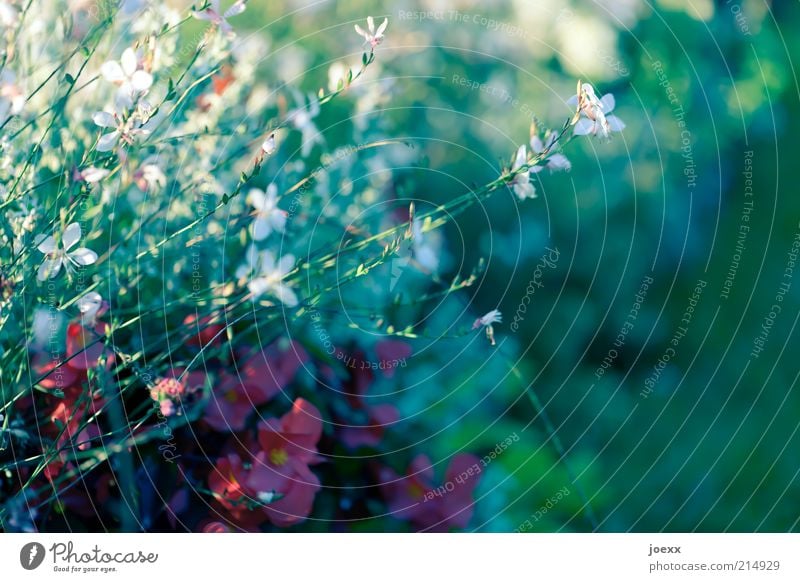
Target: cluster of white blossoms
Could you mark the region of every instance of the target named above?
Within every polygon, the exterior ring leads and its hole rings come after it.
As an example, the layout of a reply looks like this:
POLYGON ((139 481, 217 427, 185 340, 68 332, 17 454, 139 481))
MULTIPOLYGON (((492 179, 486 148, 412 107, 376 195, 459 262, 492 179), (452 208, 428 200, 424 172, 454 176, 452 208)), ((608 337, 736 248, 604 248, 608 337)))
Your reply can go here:
POLYGON ((615 107, 615 100, 612 94, 606 94, 602 98, 598 98, 591 84, 579 81, 577 92, 566 103, 575 109, 574 115, 563 131, 548 130, 541 136, 535 123, 531 126, 530 155, 525 144, 519 147, 512 161, 509 171, 510 176, 509 185, 520 200, 536 197, 536 190, 531 181, 531 175, 546 169, 553 171, 570 171, 571 163, 563 153, 558 152, 559 142, 568 127, 572 127, 574 136, 592 135, 608 139, 612 132, 620 132, 626 127, 621 119, 611 113, 615 107))
MULTIPOLYGON (((571 163, 565 155, 558 151, 559 141, 571 126, 573 136, 590 135, 608 139, 613 132, 621 132, 625 127, 624 122, 611 112, 615 109, 615 100, 613 94, 607 94, 599 98, 591 84, 578 81, 576 93, 566 103, 575 109, 573 116, 561 131, 549 129, 541 135, 536 124, 532 124, 530 134, 530 154, 525 144, 519 146, 508 170, 508 184, 520 201, 536 197, 536 189, 531 180, 532 175, 547 169, 551 171, 570 171, 571 163)), ((502 321, 499 310, 493 310, 474 322, 473 329, 484 327, 491 344, 495 344, 492 324, 502 321)))
MULTIPOLYGON (((104 298, 96 291, 84 291, 87 282, 98 282, 100 270, 120 286, 139 284, 142 304, 163 302, 162 288, 179 298, 185 295, 178 281, 199 280, 211 294, 230 295, 230 281, 254 299, 269 298, 292 308, 300 303, 294 285, 287 280, 299 249, 307 248, 307 226, 315 221, 314 208, 326 208, 328 225, 337 219, 345 228, 348 218, 372 204, 372 191, 332 200, 330 191, 351 191, 350 170, 381 164, 375 154, 356 161, 355 149, 347 150, 341 162, 320 165, 329 148, 315 121, 329 97, 324 91, 304 93, 291 86, 298 81, 276 60, 264 69, 262 60, 269 42, 264 32, 243 38, 235 34, 236 17, 246 10, 246 1, 201 0, 190 11, 152 0, 126 1, 99 13, 79 2, 69 3, 71 27, 57 24, 57 0, 34 0, 24 20, 17 2, 0 3, 0 31, 26 59, 8 58, 0 72, 0 124, 6 124, 0 151, 0 208, 10 227, 0 230, 5 282, 22 282, 32 271, 38 281, 79 295, 70 303, 87 325, 96 319, 104 298), (317 168, 290 221, 281 193, 308 177, 310 168, 317 168), (192 253, 203 255, 200 263, 186 252, 174 258, 166 271, 156 258, 162 249, 185 248, 192 236, 192 253), (218 244, 233 224, 245 226, 246 236, 218 244), (200 36, 181 30, 191 19, 209 24, 200 36), (38 64, 61 61, 68 56, 58 75, 38 64), (130 261, 131 240, 143 261, 130 261), (51 43, 39 43, 42 32, 49 31, 51 43), (242 174, 257 183, 242 185, 242 174), (33 157, 29 144, 40 144, 33 157), (146 280, 159 280, 157 285, 142 285, 146 280), (96 248, 101 239, 108 249, 96 248), (214 213, 221 204, 229 209, 214 213)), ((355 27, 367 46, 361 69, 336 61, 330 71, 343 77, 331 91, 342 92, 372 61, 372 50, 384 40, 388 19, 377 27, 370 16, 365 28, 355 27)), ((380 83, 353 88, 343 97, 355 111, 368 110, 384 92, 380 83)), ((386 137, 373 127, 357 123, 349 140, 359 144, 386 137)))

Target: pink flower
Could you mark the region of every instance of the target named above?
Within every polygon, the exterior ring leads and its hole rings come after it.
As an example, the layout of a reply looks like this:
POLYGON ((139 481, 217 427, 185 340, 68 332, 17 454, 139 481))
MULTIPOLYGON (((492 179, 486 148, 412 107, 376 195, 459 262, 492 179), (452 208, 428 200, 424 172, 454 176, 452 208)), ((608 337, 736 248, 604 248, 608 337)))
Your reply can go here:
POLYGON ((285 527, 302 522, 310 514, 315 496, 320 488, 320 482, 307 465, 318 461, 316 446, 322 434, 322 420, 318 409, 303 399, 297 399, 289 412, 280 419, 273 418, 265 420, 259 427, 258 442, 260 449, 247 467, 235 453, 219 460, 214 471, 209 477, 209 486, 219 501, 241 525, 258 525, 267 519, 276 526, 285 527))
POLYGON ((240 14, 246 9, 245 0, 238 0, 229 8, 223 13, 221 9, 220 0, 210 0, 210 5, 205 9, 201 11, 193 11, 192 15, 195 19, 208 21, 219 28, 226 34, 230 36, 234 35, 232 26, 228 23, 227 18, 240 14))
POLYGON ((472 495, 480 477, 481 465, 478 458, 469 454, 459 454, 452 459, 446 471, 443 484, 437 487, 433 485, 434 471, 429 458, 422 454, 414 458, 405 476, 400 477, 392 470, 386 467, 381 473, 381 488, 388 504, 388 508, 396 518, 409 521, 420 530, 446 532, 452 527, 464 529, 472 517, 474 503, 472 495))
POLYGON ((66 365, 75 370, 84 371, 97 366, 104 357, 107 366, 111 365, 114 360, 113 352, 105 348, 103 337, 105 330, 105 324, 99 323, 93 326, 85 326, 75 322, 69 324, 67 328, 66 354, 67 358, 66 365))
POLYGON ((384 375, 389 378, 393 377, 397 366, 403 361, 412 354, 412 348, 408 343, 398 340, 384 340, 376 344, 375 350, 381 365, 379 369, 383 370, 384 375))
POLYGON ((387 403, 374 406, 365 407, 366 415, 366 423, 359 425, 352 424, 341 427, 339 432, 342 440, 349 448, 355 449, 361 446, 376 447, 383 439, 387 426, 394 424, 399 418, 399 413, 396 407, 387 403))
POLYGON ((359 25, 355 25, 356 32, 365 39, 364 44, 368 44, 373 49, 379 45, 383 40, 385 31, 388 24, 388 19, 385 18, 383 22, 379 26, 377 30, 375 28, 374 19, 370 16, 367 17, 368 31, 363 30, 359 25))
POLYGON ((624 122, 611 113, 615 107, 615 100, 613 94, 606 94, 602 98, 598 98, 592 85, 588 83, 583 83, 579 81, 577 94, 568 100, 567 104, 577 108, 577 115, 574 119, 574 135, 600 135, 605 138, 609 137, 612 132, 621 132, 625 127, 624 122))
POLYGON ((277 341, 266 348, 250 356, 240 368, 238 377, 224 372, 220 376, 219 380, 213 389, 211 399, 205 411, 205 420, 213 428, 220 431, 237 431, 243 429, 248 415, 256 408, 268 402, 286 386, 293 378, 301 364, 307 360, 307 354, 297 342, 289 342, 289 347, 283 350, 277 341))
MULTIPOLYGON (((387 426, 396 423, 399 417, 399 412, 393 405, 387 404, 371 405, 367 392, 374 378, 372 371, 373 366, 365 359, 366 355, 360 351, 355 351, 351 356, 339 350, 336 357, 343 362, 348 375, 344 382, 337 378, 332 370, 328 370, 329 380, 337 386, 341 385, 341 390, 345 395, 351 409, 349 415, 340 415, 338 433, 341 440, 348 448, 355 449, 361 446, 377 446, 383 439, 387 426)), ((394 357, 405 357, 411 353, 411 348, 404 342, 389 340, 376 344, 376 353, 384 366, 384 372, 388 377, 390 364, 393 369, 394 357)))
POLYGON ((196 332, 196 335, 192 335, 187 342, 190 346, 199 346, 204 348, 210 345, 220 345, 225 337, 221 332, 225 329, 225 326, 219 323, 213 323, 211 316, 202 317, 198 320, 196 316, 191 314, 184 317, 183 324, 188 327, 192 332, 196 332))
POLYGON ((184 368, 177 368, 168 372, 166 376, 159 379, 150 391, 151 398, 158 403, 161 413, 165 416, 169 416, 182 413, 183 408, 189 405, 201 394, 206 383, 206 374, 196 371, 184 375, 184 368))

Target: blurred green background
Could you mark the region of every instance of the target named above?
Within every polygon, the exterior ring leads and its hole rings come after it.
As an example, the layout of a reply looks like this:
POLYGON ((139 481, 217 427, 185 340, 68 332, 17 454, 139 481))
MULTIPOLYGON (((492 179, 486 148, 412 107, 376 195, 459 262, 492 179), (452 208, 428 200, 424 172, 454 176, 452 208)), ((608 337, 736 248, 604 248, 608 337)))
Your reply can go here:
POLYGON ((798 2, 638 0, 476 2, 459 0, 416 2, 285 2, 250 0, 246 14, 232 19, 242 35, 267 39, 262 65, 268 78, 313 92, 359 62, 361 51, 353 26, 370 15, 391 20, 374 66, 351 90, 351 105, 335 102, 316 119, 330 149, 354 143, 362 134, 408 139, 414 155, 387 158, 392 195, 442 203, 497 177, 502 163, 528 138, 532 112, 542 127, 559 127, 571 113, 566 104, 579 78, 616 97, 616 111, 628 126, 609 143, 585 137, 568 145, 571 173, 537 175, 538 198, 520 204, 509 191, 459 217, 444 228, 448 259, 442 263, 442 275, 465 274, 483 258, 487 266, 478 284, 436 307, 432 318, 445 323, 468 304, 474 317, 499 306, 506 319, 495 329, 499 346, 492 350, 484 340, 432 342, 397 375, 394 400, 409 419, 401 432, 438 462, 463 449, 483 455, 515 431, 522 438, 486 467, 471 528, 481 531, 692 531, 797 531, 800 517, 797 331, 800 272, 792 273, 792 244, 800 229, 800 206, 792 175, 798 152, 798 82, 791 57, 800 53, 798 2), (516 332, 509 327, 533 278, 539 282, 516 332), (559 250, 555 265, 535 271, 547 248, 559 250), (524 391, 532 386, 547 414, 539 415, 524 391), (452 81, 455 75, 483 85, 483 91, 452 81), (644 298, 639 291, 652 278, 644 298))

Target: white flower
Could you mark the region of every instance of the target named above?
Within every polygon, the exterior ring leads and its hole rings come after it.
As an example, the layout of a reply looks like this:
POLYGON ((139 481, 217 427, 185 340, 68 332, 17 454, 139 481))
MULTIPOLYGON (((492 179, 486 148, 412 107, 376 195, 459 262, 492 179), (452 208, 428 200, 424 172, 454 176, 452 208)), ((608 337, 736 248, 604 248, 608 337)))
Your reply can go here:
POLYGON ((483 326, 489 326, 495 323, 502 323, 502 315, 500 311, 495 309, 475 320, 473 324, 472 329, 477 329, 483 326))
POLYGON ((82 180, 90 184, 97 183, 109 175, 110 171, 106 169, 98 168, 93 166, 89 166, 80 171, 78 175, 80 180, 82 180))
POLYGON ((423 220, 416 218, 412 221, 413 247, 413 257, 418 264, 427 272, 437 273, 440 265, 441 249, 441 233, 434 230, 422 233, 423 220))
POLYGON ((277 187, 273 182, 268 187, 266 193, 259 189, 251 189, 247 197, 248 203, 252 205, 256 210, 256 218, 254 222, 252 231, 253 237, 256 241, 260 241, 266 238, 272 231, 283 232, 285 227, 287 216, 287 212, 278 208, 277 187))
POLYGON ((125 120, 115 113, 101 112, 95 112, 92 117, 94 123, 100 127, 107 128, 114 128, 112 131, 101 136, 96 147, 97 151, 104 152, 110 151, 114 148, 118 141, 122 140, 123 145, 132 145, 136 137, 142 135, 147 135, 150 133, 149 124, 143 123, 141 119, 141 114, 136 112, 125 120))
POLYGON ((4 70, 0 74, 0 122, 4 122, 9 116, 19 114, 23 109, 26 99, 22 90, 16 83, 16 78, 12 71, 4 70))
POLYGON ((237 270, 236 276, 241 279, 249 275, 255 275, 248 283, 248 289, 255 299, 266 293, 274 296, 288 307, 295 307, 298 303, 298 298, 292 289, 283 282, 284 277, 292 270, 296 258, 290 254, 284 255, 278 262, 270 251, 258 251, 251 245, 247 250, 246 263, 237 270))
POLYGON ((294 127, 301 131, 301 141, 302 139, 301 153, 302 157, 307 157, 316 143, 323 144, 324 140, 313 121, 313 120, 320 112, 320 107, 318 99, 315 95, 310 93, 307 106, 306 101, 298 92, 294 96, 301 105, 290 111, 287 115, 294 127))
POLYGON ((91 265, 95 263, 98 257, 96 253, 90 249, 81 247, 73 251, 68 251, 79 242, 81 235, 81 226, 77 223, 72 223, 67 226, 62 235, 60 245, 56 242, 55 237, 51 235, 38 242, 38 250, 46 255, 45 261, 38 270, 37 279, 41 281, 56 277, 60 272, 62 265, 66 268, 91 265))
POLYGON ((103 304, 103 300, 101 295, 94 291, 90 291, 81 297, 77 302, 77 307, 81 314, 81 320, 84 325, 94 325, 96 321, 96 317, 103 304))
POLYGON ((56 335, 61 326, 63 317, 60 312, 51 307, 47 307, 37 306, 34 311, 31 329, 33 341, 33 345, 40 349, 46 348, 54 335, 56 335))
POLYGON ((123 53, 120 61, 108 61, 101 66, 100 72, 106 80, 119 86, 116 98, 118 108, 131 108, 136 98, 146 93, 153 83, 152 75, 138 66, 138 60, 135 52, 132 48, 128 48, 123 53))
MULTIPOLYGON (((552 172, 560 170, 567 171, 571 170, 571 164, 567 157, 560 153, 548 153, 544 159, 544 165, 538 165, 531 168, 531 172, 537 173, 545 168, 549 168, 552 172)), ((550 152, 556 140, 557 136, 556 132, 548 132, 544 141, 536 134, 532 135, 530 142, 533 153, 538 155, 546 151, 550 152)))
POLYGON ((271 133, 267 139, 263 142, 261 148, 263 152, 267 155, 273 154, 276 149, 276 142, 275 133, 271 133))
POLYGON ((11 28, 16 26, 19 21, 19 9, 11 2, 4 0, 0 2, 0 26, 4 28, 11 28))
POLYGON ((365 39, 365 44, 369 44, 373 49, 383 41, 384 36, 384 32, 388 24, 388 19, 385 19, 381 24, 376 31, 373 18, 370 15, 367 19, 368 28, 368 32, 363 30, 359 25, 355 25, 356 32, 365 39))
POLYGON ((210 6, 204 10, 198 12, 193 10, 192 15, 196 19, 208 21, 217 26, 225 33, 230 36, 234 34, 232 26, 228 23, 227 18, 240 14, 245 11, 246 5, 245 0, 238 0, 224 13, 221 11, 220 0, 210 0, 210 6))
POLYGON ((599 134, 603 137, 608 138, 610 133, 622 131, 625 127, 624 122, 614 115, 608 115, 615 108, 615 100, 612 94, 607 94, 598 99, 593 87, 588 83, 582 83, 579 90, 579 94, 571 97, 567 104, 578 109, 580 117, 575 124, 574 131, 575 135, 599 134))
POLYGON ((151 191, 162 188, 166 185, 167 179, 165 174, 158 164, 158 156, 151 156, 144 160, 134 173, 134 180, 139 189, 143 191, 151 191))
POLYGON ((496 345, 494 336, 493 323, 502 323, 502 315, 500 311, 496 309, 494 309, 483 316, 475 320, 471 329, 479 329, 480 327, 484 327, 486 336, 492 346, 496 345))
MULTIPOLYGON (((527 169, 516 174, 510 183, 512 185, 514 192, 520 200, 536 197, 536 189, 530 181, 530 170, 527 169)), ((518 148, 515 160, 512 165, 511 171, 514 172, 527 165, 527 161, 526 145, 522 145, 518 148)))

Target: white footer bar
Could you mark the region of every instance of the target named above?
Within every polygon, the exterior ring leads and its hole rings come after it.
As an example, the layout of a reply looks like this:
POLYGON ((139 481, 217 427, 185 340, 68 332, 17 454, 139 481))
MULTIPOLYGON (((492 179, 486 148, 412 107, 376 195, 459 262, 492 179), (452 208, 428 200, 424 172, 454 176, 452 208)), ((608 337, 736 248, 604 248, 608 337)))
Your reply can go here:
POLYGON ((362 534, 7 534, 0 536, 0 580, 105 580, 141 582, 146 579, 226 582, 244 580, 287 580, 331 582, 390 581, 463 581, 500 582, 520 580, 543 581, 669 581, 673 580, 762 581, 800 581, 800 537, 792 534, 362 534))

